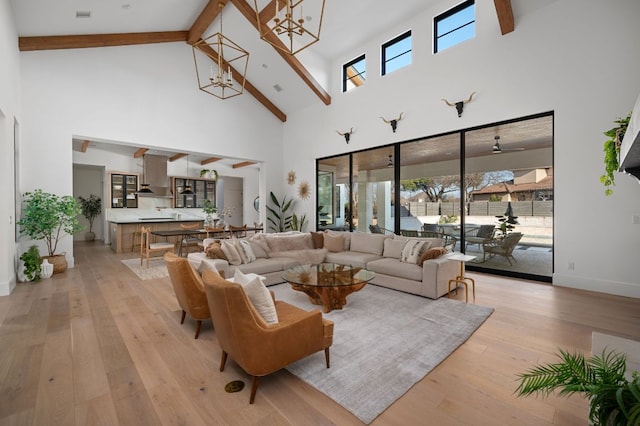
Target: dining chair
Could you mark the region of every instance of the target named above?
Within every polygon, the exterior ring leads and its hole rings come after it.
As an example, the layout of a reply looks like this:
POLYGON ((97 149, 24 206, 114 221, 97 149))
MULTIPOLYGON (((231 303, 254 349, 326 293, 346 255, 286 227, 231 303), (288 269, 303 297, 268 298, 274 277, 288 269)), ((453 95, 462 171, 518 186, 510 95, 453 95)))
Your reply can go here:
POLYGON ((243 226, 235 227, 237 226, 229 225, 229 231, 232 237, 241 238, 243 238, 247 236, 247 226, 245 223, 243 226))
MULTIPOLYGON (((188 236, 186 235, 182 237, 180 244, 180 255, 182 255, 182 251, 186 246, 186 252, 185 256, 189 254, 189 248, 194 247, 197 252, 200 243, 201 245, 201 239, 196 236, 188 236)), ((180 224, 180 228, 184 230, 196 230, 201 228, 200 224, 196 222, 191 224, 180 224)))
POLYGON ((147 264, 147 268, 149 268, 149 262, 150 254, 154 252, 169 252, 174 253, 175 249, 174 244, 166 241, 160 242, 151 243, 150 238, 150 227, 146 227, 142 226, 140 231, 141 235, 140 264, 142 267, 144 258, 146 258, 147 264))

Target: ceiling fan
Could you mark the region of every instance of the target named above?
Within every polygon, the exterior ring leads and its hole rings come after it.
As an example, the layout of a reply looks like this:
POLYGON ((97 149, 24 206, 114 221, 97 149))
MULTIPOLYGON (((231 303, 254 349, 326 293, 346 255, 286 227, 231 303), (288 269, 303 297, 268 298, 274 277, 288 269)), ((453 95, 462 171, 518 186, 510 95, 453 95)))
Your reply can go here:
POLYGON ((500 136, 495 136, 494 138, 495 142, 492 148, 492 153, 497 154, 504 152, 523 151, 524 151, 524 148, 502 148, 500 144, 500 136))

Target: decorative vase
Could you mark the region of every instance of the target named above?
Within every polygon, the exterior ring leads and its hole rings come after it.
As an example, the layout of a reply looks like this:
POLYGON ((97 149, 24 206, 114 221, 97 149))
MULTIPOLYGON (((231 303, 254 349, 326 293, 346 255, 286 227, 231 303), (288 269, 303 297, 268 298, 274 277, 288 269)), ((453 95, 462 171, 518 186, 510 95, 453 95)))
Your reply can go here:
POLYGON ((41 274, 42 278, 50 278, 52 275, 54 271, 54 265, 52 265, 46 258, 42 260, 41 269, 41 274))
POLYGON ((86 232, 85 235, 85 240, 89 242, 91 242, 95 240, 95 233, 93 232, 86 232))
POLYGON ((207 214, 205 218, 204 223, 205 227, 212 227, 214 224, 214 220, 212 214, 207 214))
POLYGON ((42 257, 43 261, 46 260, 53 265, 53 274, 61 273, 65 272, 68 266, 66 259, 65 254, 56 254, 52 256, 46 256, 42 257))

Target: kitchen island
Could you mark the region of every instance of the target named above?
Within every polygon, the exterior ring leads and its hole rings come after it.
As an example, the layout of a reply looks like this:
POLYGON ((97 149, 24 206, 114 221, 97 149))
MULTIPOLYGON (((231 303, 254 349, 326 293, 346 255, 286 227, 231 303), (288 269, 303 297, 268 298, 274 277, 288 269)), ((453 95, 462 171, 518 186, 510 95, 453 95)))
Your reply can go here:
MULTIPOLYGON (((179 230, 181 224, 189 224, 198 223, 203 227, 203 219, 191 218, 192 219, 180 218, 169 218, 165 216, 156 218, 118 219, 113 219, 109 221, 109 232, 111 249, 117 253, 131 252, 136 248, 139 252, 140 236, 139 232, 142 226, 150 227, 152 231, 161 230, 179 230), (134 241, 136 245, 134 248, 134 241)), ((154 237, 152 235, 152 243, 154 237)))

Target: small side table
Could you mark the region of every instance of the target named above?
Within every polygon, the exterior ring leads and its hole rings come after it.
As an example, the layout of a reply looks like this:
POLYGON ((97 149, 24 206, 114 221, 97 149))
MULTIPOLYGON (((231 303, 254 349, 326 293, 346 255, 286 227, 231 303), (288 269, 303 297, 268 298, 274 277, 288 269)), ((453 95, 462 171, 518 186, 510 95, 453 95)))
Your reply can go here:
POLYGON ((462 284, 465 288, 465 302, 468 303, 468 284, 470 283, 472 287, 473 300, 475 301, 475 282, 473 278, 467 277, 464 276, 465 262, 472 260, 476 258, 476 256, 468 255, 461 253, 454 253, 448 256, 448 260, 455 260, 460 262, 460 274, 454 279, 450 279, 448 283, 448 297, 450 297, 451 287, 452 283, 456 283, 456 295, 457 293, 457 284, 462 284))

